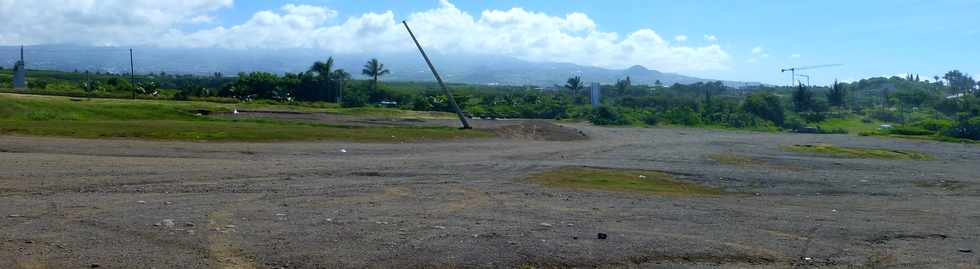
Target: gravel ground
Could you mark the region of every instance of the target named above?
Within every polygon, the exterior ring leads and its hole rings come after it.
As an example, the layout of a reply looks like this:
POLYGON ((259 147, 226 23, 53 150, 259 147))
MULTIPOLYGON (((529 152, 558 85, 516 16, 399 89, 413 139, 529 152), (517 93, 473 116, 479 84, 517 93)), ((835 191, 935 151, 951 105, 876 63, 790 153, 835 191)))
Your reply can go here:
POLYGON ((0 136, 0 268, 512 268, 524 265, 566 268, 684 268, 889 267, 930 268, 980 268, 980 146, 838 135, 783 134, 664 128, 602 128, 572 125, 589 136, 589 140, 554 142, 511 138, 401 144, 355 144, 340 142, 249 143, 208 143, 73 139, 0 136), (738 194, 711 197, 681 197, 546 188, 527 181, 526 175, 560 166, 582 166, 661 170, 738 194), (934 155, 931 161, 851 159, 783 151, 780 146, 809 143, 914 150, 934 155), (710 157, 717 155, 736 155, 753 161, 737 165, 722 164, 710 157))

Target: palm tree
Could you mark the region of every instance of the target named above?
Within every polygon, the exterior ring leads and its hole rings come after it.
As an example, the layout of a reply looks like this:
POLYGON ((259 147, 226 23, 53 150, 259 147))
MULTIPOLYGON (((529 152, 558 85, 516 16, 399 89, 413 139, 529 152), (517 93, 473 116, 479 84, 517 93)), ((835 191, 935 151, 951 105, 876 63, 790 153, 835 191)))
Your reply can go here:
POLYGON ((330 80, 331 70, 334 64, 334 59, 331 57, 329 57, 326 62, 317 61, 309 68, 309 72, 315 73, 317 78, 321 80, 328 81, 330 80))
POLYGON ((377 90, 379 77, 390 73, 390 70, 384 68, 384 65, 376 59, 371 59, 364 65, 364 69, 362 70, 362 74, 373 78, 372 86, 373 90, 377 90))
POLYGON ((351 78, 351 74, 347 73, 344 69, 336 69, 338 70, 334 70, 331 75, 332 78, 337 79, 350 80, 351 78))
POLYGON ((309 71, 305 74, 313 76, 318 88, 322 89, 313 93, 313 97, 319 100, 327 98, 330 85, 331 85, 331 71, 334 64, 334 59, 330 57, 324 62, 316 61, 309 69, 309 71))

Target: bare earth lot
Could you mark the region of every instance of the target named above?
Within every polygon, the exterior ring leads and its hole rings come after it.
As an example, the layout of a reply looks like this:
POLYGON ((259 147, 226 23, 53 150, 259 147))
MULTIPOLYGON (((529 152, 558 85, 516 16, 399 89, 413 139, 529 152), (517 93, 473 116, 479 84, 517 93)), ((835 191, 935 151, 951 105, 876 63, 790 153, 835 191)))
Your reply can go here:
POLYGON ((573 125, 591 139, 560 142, 510 138, 400 144, 355 144, 343 142, 241 143, 207 143, 19 137, 0 137, 0 268, 404 268, 627 267, 830 267, 979 268, 980 258, 980 146, 835 135, 803 135, 680 129, 620 129, 573 125), (525 180, 528 174, 564 166, 587 166, 659 170, 734 193, 721 196, 670 196, 548 188, 525 180), (788 152, 780 147, 807 143, 912 150, 930 154, 934 161, 857 159, 788 152), (736 157, 744 162, 718 162, 718 156, 736 157), (597 239, 598 233, 609 234, 606 240, 597 239))

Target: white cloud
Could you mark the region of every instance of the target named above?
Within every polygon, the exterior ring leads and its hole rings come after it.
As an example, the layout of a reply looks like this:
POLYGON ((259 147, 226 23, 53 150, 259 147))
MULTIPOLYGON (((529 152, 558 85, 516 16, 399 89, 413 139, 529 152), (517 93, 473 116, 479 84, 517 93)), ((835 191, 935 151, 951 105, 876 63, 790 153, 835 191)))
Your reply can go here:
POLYGON ((801 58, 801 55, 799 54, 793 54, 789 56, 791 57, 789 58, 796 59, 801 58))
POLYGON ((188 20, 189 23, 198 24, 207 23, 211 23, 215 21, 216 20, 214 17, 206 15, 198 15, 188 20))
POLYGON ((765 52, 764 48, 760 46, 755 46, 751 51, 751 55, 749 59, 745 62, 752 63, 757 63, 761 60, 769 57, 769 54, 765 52))
POLYGON ((714 42, 718 40, 718 37, 714 35, 706 35, 708 34, 704 35, 704 39, 708 41, 714 42))
POLYGON ((147 0, 78 0, 74 1, 54 0, 0 0, 0 44, 78 43, 100 45, 146 43, 157 38, 179 24, 192 21, 196 17, 207 14, 216 10, 233 6, 233 0, 193 0, 171 1, 147 0))
MULTIPOLYGON (((339 53, 413 52, 414 48, 405 31, 393 12, 367 13, 350 16, 342 22, 334 21, 339 13, 326 7, 288 4, 278 9, 257 12, 246 22, 236 25, 226 25, 190 32, 179 30, 180 22, 206 21, 214 10, 230 7, 233 0, 135 1, 113 0, 99 1, 70 1, 67 5, 57 0, 39 0, 45 3, 30 6, 68 6, 54 11, 38 8, 26 14, 42 14, 42 20, 14 12, 14 2, 20 7, 29 6, 20 0, 0 0, 0 21, 6 26, 0 30, 0 44, 37 43, 129 44, 174 47, 278 48, 317 48, 339 53)), ((439 7, 398 17, 406 17, 422 43, 427 49, 444 53, 479 53, 504 55, 532 61, 552 61, 618 68, 637 64, 670 72, 687 71, 724 70, 732 68, 731 56, 717 44, 695 47, 673 44, 651 29, 639 29, 630 33, 605 32, 600 30, 596 22, 582 12, 558 16, 516 8, 505 10, 486 10, 477 15, 464 12, 446 0, 441 0, 439 7)), ((717 37, 705 35, 706 39, 716 41, 717 37)))
POLYGON ((681 42, 688 40, 688 36, 684 35, 678 35, 674 37, 675 42, 676 41, 681 42))

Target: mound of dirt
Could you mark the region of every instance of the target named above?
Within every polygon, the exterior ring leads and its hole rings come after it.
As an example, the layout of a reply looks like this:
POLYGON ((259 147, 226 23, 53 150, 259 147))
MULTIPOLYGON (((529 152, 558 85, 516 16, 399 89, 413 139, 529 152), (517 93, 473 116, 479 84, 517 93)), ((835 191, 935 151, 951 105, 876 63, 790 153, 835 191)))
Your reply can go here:
POLYGON ((543 120, 527 120, 516 124, 501 126, 490 129, 499 136, 504 138, 543 141, 567 141, 586 140, 589 138, 584 133, 577 129, 562 126, 543 120))

